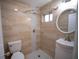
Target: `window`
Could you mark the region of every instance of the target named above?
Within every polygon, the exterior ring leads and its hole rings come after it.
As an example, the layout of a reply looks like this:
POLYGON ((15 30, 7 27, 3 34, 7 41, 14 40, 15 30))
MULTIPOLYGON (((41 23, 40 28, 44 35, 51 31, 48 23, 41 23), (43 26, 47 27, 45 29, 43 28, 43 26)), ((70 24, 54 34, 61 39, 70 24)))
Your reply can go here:
POLYGON ((50 21, 54 20, 53 19, 53 14, 50 14, 50 21))
POLYGON ((44 16, 45 22, 49 22, 49 15, 46 15, 44 16))
POLYGON ((47 14, 46 13, 43 17, 42 22, 49 22, 53 21, 53 14, 51 13, 47 14))

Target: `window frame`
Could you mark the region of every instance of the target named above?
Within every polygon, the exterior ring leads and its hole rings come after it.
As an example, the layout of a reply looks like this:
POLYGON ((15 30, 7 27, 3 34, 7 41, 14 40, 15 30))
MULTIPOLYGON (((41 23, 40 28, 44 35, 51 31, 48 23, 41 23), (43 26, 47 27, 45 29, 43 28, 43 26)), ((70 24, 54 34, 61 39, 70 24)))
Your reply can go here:
POLYGON ((53 20, 53 13, 51 12, 47 12, 49 13, 44 13, 42 16, 42 22, 48 23, 48 22, 52 22, 53 20), (47 22, 45 21, 45 15, 46 15, 50 16, 48 18, 49 18, 47 22), (50 19, 51 16, 50 15, 52 14, 52 20, 50 20, 51 18, 50 19))

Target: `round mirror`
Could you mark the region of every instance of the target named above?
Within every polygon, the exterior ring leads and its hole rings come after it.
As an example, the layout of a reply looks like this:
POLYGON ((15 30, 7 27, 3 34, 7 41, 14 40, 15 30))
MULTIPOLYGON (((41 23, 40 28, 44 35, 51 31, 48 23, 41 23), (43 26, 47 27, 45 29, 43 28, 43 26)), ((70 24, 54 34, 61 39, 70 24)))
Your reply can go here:
POLYGON ((60 14, 57 18, 56 23, 56 25, 59 31, 63 33, 70 33, 75 31, 76 18, 76 10, 74 9, 69 9, 65 10, 62 12, 60 14))

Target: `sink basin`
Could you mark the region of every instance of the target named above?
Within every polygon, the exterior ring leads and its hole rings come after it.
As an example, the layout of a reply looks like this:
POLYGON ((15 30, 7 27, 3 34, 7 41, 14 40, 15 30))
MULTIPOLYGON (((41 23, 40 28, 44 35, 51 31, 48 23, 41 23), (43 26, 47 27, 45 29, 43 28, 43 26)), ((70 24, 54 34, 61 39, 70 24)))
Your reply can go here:
POLYGON ((74 41, 67 41, 63 38, 59 38, 61 39, 56 40, 56 44, 57 42, 60 46, 61 45, 69 47, 74 47, 74 41))

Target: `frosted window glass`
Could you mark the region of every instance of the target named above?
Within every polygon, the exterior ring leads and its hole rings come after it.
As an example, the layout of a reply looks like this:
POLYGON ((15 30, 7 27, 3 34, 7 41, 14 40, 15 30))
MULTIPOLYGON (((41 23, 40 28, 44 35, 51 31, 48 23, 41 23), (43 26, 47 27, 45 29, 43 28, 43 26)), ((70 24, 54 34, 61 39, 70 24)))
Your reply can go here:
POLYGON ((49 22, 49 15, 45 15, 45 22, 49 22))
POLYGON ((49 22, 53 21, 53 14, 51 13, 49 14, 45 14, 43 17, 42 22, 49 22))
POLYGON ((53 19, 53 14, 50 14, 50 21, 54 20, 53 19))

